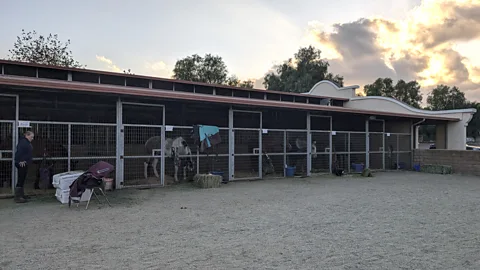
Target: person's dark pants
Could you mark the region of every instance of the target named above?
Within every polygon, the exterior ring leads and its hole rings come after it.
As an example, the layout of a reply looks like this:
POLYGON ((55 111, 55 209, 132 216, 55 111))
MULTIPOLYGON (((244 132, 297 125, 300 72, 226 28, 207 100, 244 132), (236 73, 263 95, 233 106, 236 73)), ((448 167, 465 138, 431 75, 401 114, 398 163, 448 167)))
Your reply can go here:
POLYGON ((24 186, 24 185, 28 170, 28 165, 23 166, 25 167, 21 167, 18 165, 16 165, 17 170, 18 174, 18 177, 16 187, 19 188, 23 188, 24 186))

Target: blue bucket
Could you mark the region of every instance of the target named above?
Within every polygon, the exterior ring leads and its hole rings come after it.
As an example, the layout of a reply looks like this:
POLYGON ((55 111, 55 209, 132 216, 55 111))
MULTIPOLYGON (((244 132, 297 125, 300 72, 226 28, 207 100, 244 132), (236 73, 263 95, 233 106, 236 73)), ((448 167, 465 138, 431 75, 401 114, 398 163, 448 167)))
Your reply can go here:
POLYGON ((420 164, 414 164, 414 170, 418 172, 421 170, 420 164))
POLYGON ((286 177, 290 177, 294 176, 295 172, 295 169, 297 168, 288 166, 285 169, 285 173, 286 177))
POLYGON ((358 163, 352 163, 352 168, 354 171, 355 172, 362 172, 364 169, 364 164, 358 163))

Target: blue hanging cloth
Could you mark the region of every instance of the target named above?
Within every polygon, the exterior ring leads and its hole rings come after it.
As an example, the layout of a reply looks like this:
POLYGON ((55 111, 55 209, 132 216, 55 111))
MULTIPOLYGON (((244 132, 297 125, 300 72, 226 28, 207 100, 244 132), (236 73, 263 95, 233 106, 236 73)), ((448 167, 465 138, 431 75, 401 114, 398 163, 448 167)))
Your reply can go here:
POLYGON ((203 152, 204 150, 221 143, 220 131, 218 127, 214 126, 200 125, 195 125, 193 128, 193 134, 192 136, 195 140, 200 149, 200 152, 203 152))

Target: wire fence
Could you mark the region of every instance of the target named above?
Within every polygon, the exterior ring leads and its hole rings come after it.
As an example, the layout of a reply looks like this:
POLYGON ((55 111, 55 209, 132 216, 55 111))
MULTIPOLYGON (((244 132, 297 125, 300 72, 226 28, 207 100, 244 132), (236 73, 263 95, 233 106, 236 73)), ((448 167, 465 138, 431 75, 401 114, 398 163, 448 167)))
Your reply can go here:
MULTIPOLYGON (((330 173, 334 166, 351 173, 358 173, 367 166, 375 170, 406 169, 411 168, 411 135, 404 133, 369 132, 362 132, 307 130, 265 129, 246 127, 233 127, 231 137, 227 127, 220 127, 220 136, 222 141, 213 152, 201 153, 193 139, 191 126, 182 126, 123 124, 123 144, 119 146, 116 124, 88 123, 49 122, 30 122, 30 126, 19 128, 20 133, 28 129, 35 133, 35 139, 32 143, 34 148, 34 165, 30 169, 27 180, 27 185, 37 189, 39 184, 38 168, 52 163, 52 174, 76 170, 85 170, 102 159, 115 165, 117 161, 118 147, 122 147, 123 159, 123 186, 153 185, 161 184, 160 175, 164 174, 166 184, 173 182, 176 174, 180 180, 191 180, 195 174, 214 172, 223 174, 225 178, 238 179, 279 177, 289 176, 286 168, 294 168, 294 175, 304 175, 322 173, 330 173), (189 153, 179 153, 182 160, 191 160, 193 167, 186 169, 182 168, 175 170, 175 162, 170 153, 166 153, 162 164, 162 128, 166 140, 184 140, 190 149, 189 153), (145 144, 153 138, 157 138, 159 145, 150 150, 145 144), (233 175, 228 175, 229 169, 233 165, 233 175)), ((11 187, 13 149, 12 151, 13 122, 0 122, 0 187, 5 188, 11 187)))

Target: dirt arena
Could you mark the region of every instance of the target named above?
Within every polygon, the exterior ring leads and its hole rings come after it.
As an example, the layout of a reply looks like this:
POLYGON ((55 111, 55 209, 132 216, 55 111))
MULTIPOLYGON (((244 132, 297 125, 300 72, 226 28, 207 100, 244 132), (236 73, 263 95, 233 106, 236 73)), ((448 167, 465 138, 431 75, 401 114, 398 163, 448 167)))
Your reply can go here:
POLYGON ((302 178, 229 183, 218 189, 200 190, 187 185, 145 190, 123 190, 109 193, 113 208, 93 202, 89 208, 69 208, 50 198, 37 198, 27 204, 15 205, 12 199, 0 200, 0 269, 249 269, 480 269, 480 178, 454 175, 433 175, 410 172, 377 173, 372 179, 352 176, 338 177, 302 178))

